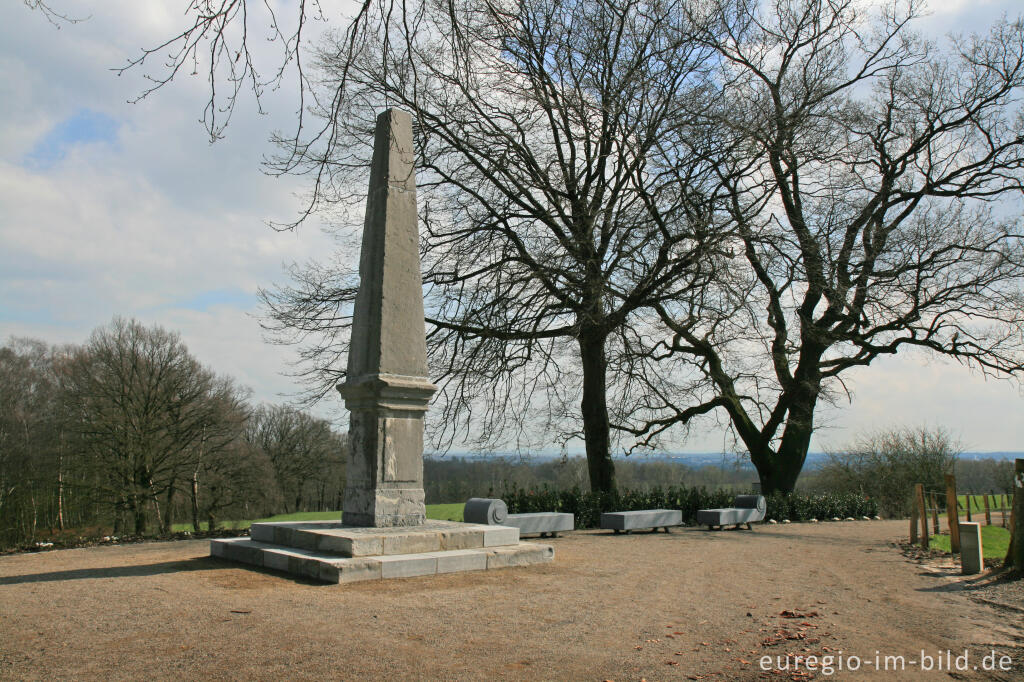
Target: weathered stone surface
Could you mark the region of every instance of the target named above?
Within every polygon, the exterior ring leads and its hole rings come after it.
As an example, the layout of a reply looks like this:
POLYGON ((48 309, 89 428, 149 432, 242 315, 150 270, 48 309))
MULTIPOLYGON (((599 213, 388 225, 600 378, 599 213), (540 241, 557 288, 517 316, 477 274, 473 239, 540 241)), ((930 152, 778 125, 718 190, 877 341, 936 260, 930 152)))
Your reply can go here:
POLYGON ((211 540, 211 555, 331 583, 341 583, 378 579, 409 577, 439 573, 528 565, 553 560, 553 550, 550 546, 518 542, 518 528, 430 520, 421 528, 394 527, 378 528, 344 526, 337 522, 286 522, 279 524, 259 524, 266 527, 256 530, 261 537, 285 536, 305 546, 311 545, 311 538, 324 542, 330 539, 346 547, 365 548, 375 545, 398 550, 404 547, 423 546, 441 549, 369 556, 345 557, 330 551, 285 546, 244 538, 211 540), (453 548, 460 544, 474 544, 474 548, 453 548), (285 528, 270 528, 280 524, 285 528))
POLYGON ((551 546, 524 542, 514 546, 497 547, 488 549, 487 570, 509 567, 523 566, 552 561, 554 557, 554 550, 551 546))
POLYGON ((374 558, 354 558, 323 564, 321 568, 321 579, 325 582, 344 583, 368 580, 378 580, 382 578, 382 567, 380 561, 374 558))
POLYGON ((519 528, 500 526, 480 526, 484 529, 484 534, 483 547, 492 547, 504 545, 513 545, 519 542, 519 528))
POLYGON ((391 108, 378 116, 360 260, 360 286, 356 297, 346 383, 338 387, 351 413, 350 445, 343 513, 347 525, 380 527, 421 525, 425 519, 422 476, 423 414, 436 387, 427 380, 425 331, 415 193, 414 150, 410 115, 391 108))
POLYGON ((466 528, 456 528, 449 530, 441 531, 441 548, 444 550, 455 550, 481 548, 483 547, 484 535, 483 529, 473 526, 466 528))
POLYGON ((971 522, 962 522, 959 524, 962 574, 968 575, 980 573, 984 570, 983 559, 983 548, 980 523, 971 522))
POLYGON ((236 543, 245 542, 250 541, 246 538, 241 537, 237 538, 228 538, 215 540, 211 541, 211 556, 218 557, 225 557, 228 547, 236 543))
POLYGON ((653 528, 677 526, 682 524, 681 510, 654 509, 656 510, 644 510, 620 512, 607 512, 601 514, 601 528, 619 530, 629 530, 645 528, 653 528))
POLYGON ((485 570, 487 566, 487 553, 477 550, 453 550, 434 554, 437 560, 436 573, 445 573, 478 570, 485 570))
POLYGON ((383 555, 408 554, 438 551, 442 549, 440 533, 419 533, 388 536, 383 537, 383 555))
POLYGON ((525 534, 544 533, 551 533, 565 531, 572 531, 574 527, 574 515, 569 513, 547 512, 539 512, 535 513, 509 514, 503 525, 518 527, 520 536, 525 534))
POLYGON ((399 555, 383 556, 379 558, 381 565, 383 579, 410 577, 435 574, 437 570, 437 557, 433 554, 405 554, 399 555))

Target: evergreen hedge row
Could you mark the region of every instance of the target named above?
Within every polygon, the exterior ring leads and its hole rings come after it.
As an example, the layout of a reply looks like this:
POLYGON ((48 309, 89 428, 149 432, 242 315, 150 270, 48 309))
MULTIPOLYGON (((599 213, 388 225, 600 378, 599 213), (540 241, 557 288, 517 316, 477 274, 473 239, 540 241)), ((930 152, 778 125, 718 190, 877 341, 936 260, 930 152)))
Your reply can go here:
MULTIPOLYGON (((570 490, 559 490, 544 486, 537 488, 520 488, 514 485, 504 489, 497 496, 492 489, 488 496, 501 498, 506 504, 510 513, 524 513, 550 511, 574 513, 576 528, 594 528, 600 526, 601 512, 652 509, 681 509, 684 525, 695 525, 697 510, 730 506, 736 493, 728 491, 710 491, 703 487, 671 487, 663 489, 637 490, 622 489, 609 493, 581 491, 577 486, 570 490)), ((878 513, 875 501, 853 493, 804 495, 798 494, 783 495, 778 493, 766 498, 767 510, 766 519, 804 521, 814 518, 822 520, 834 518, 873 516, 878 513)))

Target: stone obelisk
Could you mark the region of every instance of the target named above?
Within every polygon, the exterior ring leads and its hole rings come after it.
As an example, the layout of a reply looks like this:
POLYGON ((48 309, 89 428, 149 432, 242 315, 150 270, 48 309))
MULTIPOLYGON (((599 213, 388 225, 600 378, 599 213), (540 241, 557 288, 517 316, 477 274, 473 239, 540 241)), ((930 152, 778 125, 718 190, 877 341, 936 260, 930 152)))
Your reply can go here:
POLYGON ((356 296, 346 383, 337 387, 351 413, 350 444, 342 520, 346 526, 420 526, 425 518, 423 482, 423 415, 436 388, 427 378, 426 346, 415 189, 414 156, 411 116, 402 110, 389 109, 378 115, 360 258, 360 285, 356 296))

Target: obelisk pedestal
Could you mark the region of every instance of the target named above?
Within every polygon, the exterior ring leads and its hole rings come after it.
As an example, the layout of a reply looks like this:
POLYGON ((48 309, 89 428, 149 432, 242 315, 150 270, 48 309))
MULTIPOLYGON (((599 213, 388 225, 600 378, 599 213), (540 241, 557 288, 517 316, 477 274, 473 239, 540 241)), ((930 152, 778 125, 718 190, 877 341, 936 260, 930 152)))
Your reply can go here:
POLYGON ((417 220, 412 124, 410 115, 394 108, 378 115, 360 262, 360 286, 356 297, 346 383, 338 387, 351 413, 350 446, 342 517, 346 525, 380 527, 421 525, 425 518, 423 483, 423 417, 435 388, 427 378, 425 331, 417 220))
POLYGON ((351 413, 347 482, 341 521, 271 522, 252 524, 250 537, 211 539, 211 556, 334 583, 430 575, 458 571, 499 569, 553 561, 552 546, 519 541, 519 527, 425 520, 423 480, 423 416, 436 387, 427 380, 425 328, 419 257, 411 117, 393 108, 378 116, 360 264, 360 286, 356 298, 346 383, 338 387, 351 413))

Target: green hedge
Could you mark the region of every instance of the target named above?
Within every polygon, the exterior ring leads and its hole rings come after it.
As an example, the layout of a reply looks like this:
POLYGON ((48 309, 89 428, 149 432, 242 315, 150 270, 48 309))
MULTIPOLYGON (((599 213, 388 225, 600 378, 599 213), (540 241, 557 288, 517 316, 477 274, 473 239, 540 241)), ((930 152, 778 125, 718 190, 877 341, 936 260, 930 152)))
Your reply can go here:
MULTIPOLYGON (((576 528, 594 528, 600 526, 600 513, 608 511, 625 511, 660 508, 681 510, 684 524, 695 525, 698 509, 729 507, 736 493, 727 491, 710 491, 703 487, 670 487, 665 489, 635 490, 622 489, 609 493, 581 491, 577 486, 570 490, 556 490, 547 486, 525 489, 512 485, 496 495, 492 489, 488 496, 504 499, 510 513, 524 513, 550 511, 574 513, 576 528)), ((803 521, 813 518, 823 519, 869 516, 877 515, 877 506, 874 501, 855 494, 789 495, 776 494, 767 498, 767 519, 803 521)))
POLYGON ((809 495, 776 493, 766 498, 767 510, 766 519, 798 521, 806 521, 811 519, 826 520, 851 517, 859 519, 864 516, 873 517, 878 514, 878 506, 876 501, 856 493, 830 493, 809 495))

